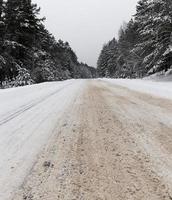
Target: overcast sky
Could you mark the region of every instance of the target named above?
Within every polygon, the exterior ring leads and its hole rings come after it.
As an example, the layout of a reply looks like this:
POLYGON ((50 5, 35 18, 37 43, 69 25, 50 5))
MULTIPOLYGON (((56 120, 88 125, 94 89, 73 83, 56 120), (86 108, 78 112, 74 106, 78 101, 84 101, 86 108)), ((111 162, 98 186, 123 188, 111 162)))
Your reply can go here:
POLYGON ((120 26, 124 21, 128 21, 135 12, 135 7, 138 0, 34 0, 41 8, 41 15, 44 15, 46 18, 46 27, 57 39, 61 39, 69 42, 71 46, 77 55, 80 61, 85 62, 90 65, 96 66, 97 59, 100 52, 103 44, 111 39, 115 36, 117 37, 120 26))

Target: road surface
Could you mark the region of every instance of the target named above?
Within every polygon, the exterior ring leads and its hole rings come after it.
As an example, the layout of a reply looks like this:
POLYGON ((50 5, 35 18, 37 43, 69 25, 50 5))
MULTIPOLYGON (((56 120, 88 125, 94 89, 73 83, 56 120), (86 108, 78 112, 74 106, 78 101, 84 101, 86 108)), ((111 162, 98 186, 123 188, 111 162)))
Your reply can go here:
MULTIPOLYGON (((58 83, 51 83, 38 86, 26 87, 24 97, 23 106, 18 99, 15 109, 10 108, 0 116, 0 150, 0 199, 5 200, 100 200, 172 200, 172 101, 147 94, 131 90, 121 86, 110 83, 104 80, 71 80, 62 84, 58 83), (34 97, 28 96, 28 92, 35 90, 34 97)), ((14 89, 14 93, 22 94, 23 89, 14 89)), ((11 90, 10 95, 13 96, 13 91, 11 90)), ((9 101, 13 102, 13 98, 9 101)))

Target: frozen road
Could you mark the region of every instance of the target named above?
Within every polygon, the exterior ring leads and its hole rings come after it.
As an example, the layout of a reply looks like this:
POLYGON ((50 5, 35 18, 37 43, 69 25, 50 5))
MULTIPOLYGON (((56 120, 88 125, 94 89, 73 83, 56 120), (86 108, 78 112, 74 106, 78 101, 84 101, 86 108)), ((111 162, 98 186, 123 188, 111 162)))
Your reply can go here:
POLYGON ((47 83, 20 88, 5 90, 0 90, 0 199, 3 200, 52 200, 56 199, 61 200, 81 199, 84 200, 127 200, 125 199, 138 200, 168 200, 172 199, 172 100, 165 96, 161 96, 153 92, 153 85, 151 91, 147 92, 144 81, 139 83, 141 88, 137 85, 137 90, 131 87, 130 81, 119 82, 106 80, 71 80, 58 83, 47 83))

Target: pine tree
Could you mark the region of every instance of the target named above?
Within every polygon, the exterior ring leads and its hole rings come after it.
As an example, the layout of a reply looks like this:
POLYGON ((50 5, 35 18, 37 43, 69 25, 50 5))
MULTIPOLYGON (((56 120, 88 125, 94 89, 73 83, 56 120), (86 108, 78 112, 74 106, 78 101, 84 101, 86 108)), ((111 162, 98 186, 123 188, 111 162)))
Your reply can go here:
POLYGON ((3 16, 4 14, 4 1, 2 0, 0 0, 0 87, 2 84, 2 82, 5 78, 5 70, 4 68, 6 63, 5 59, 2 54, 3 54, 3 47, 2 49, 3 44, 5 29, 5 25, 3 16))
POLYGON ((2 53, 2 49, 4 37, 5 30, 4 15, 4 1, 2 0, 0 0, 0 55, 2 53))
POLYGON ((4 4, 3 0, 0 0, 0 39, 2 42, 4 31, 5 26, 3 17, 4 11, 4 4))
POLYGON ((158 24, 157 35, 157 43, 158 43, 157 48, 159 51, 159 53, 158 58, 160 54, 161 59, 157 58, 158 62, 157 61, 156 71, 160 71, 163 70, 167 71, 172 65, 172 52, 171 45, 172 27, 172 5, 171 0, 168 0, 164 1, 160 0, 159 2, 154 5, 155 7, 156 5, 155 9, 158 8, 156 14, 156 23, 158 24))
POLYGON ((36 16, 38 15, 40 10, 37 6, 36 4, 32 4, 30 0, 16 0, 14 1, 8 0, 6 4, 5 18, 7 27, 6 29, 7 35, 6 33, 6 38, 12 41, 18 42, 18 43, 27 47, 29 47, 33 46, 34 41, 39 33, 40 21, 41 23, 42 19, 40 19, 36 16))
POLYGON ((18 72, 18 64, 20 67, 24 67, 30 70, 33 68, 33 62, 34 52, 33 50, 35 41, 39 36, 38 37, 39 32, 39 28, 42 20, 37 17, 39 10, 36 5, 31 3, 31 0, 19 0, 11 1, 13 0, 8 0, 5 4, 4 17, 5 29, 5 33, 3 39, 3 53, 7 62, 5 66, 5 72, 7 79, 13 79, 17 76, 18 72))
POLYGON ((5 16, 6 30, 5 39, 6 43, 5 44, 8 48, 9 54, 16 60, 18 60, 28 67, 30 66, 30 62, 28 65, 27 62, 33 59, 31 59, 33 55, 31 53, 30 48, 32 48, 39 34, 39 30, 41 19, 38 18, 37 15, 39 12, 39 10, 36 5, 31 3, 31 0, 16 0, 14 1, 8 0, 6 4, 5 16), (28 55, 31 55, 29 59, 28 55))
POLYGON ((103 48, 98 59, 97 65, 97 69, 99 74, 99 76, 104 77, 113 77, 115 69, 117 68, 117 61, 116 57, 118 56, 118 51, 117 42, 115 38, 113 38, 113 39, 103 46, 103 48))
POLYGON ((170 1, 172 0, 154 0, 150 1, 142 0, 143 1, 139 1, 139 3, 137 7, 137 12, 135 18, 140 27, 139 28, 138 30, 142 39, 140 43, 136 46, 135 50, 143 59, 142 67, 145 68, 145 72, 152 73, 163 70, 163 69, 167 70, 170 66, 172 64, 171 59, 171 52, 169 48, 170 42, 170 38, 172 30, 172 7, 170 1))
POLYGON ((108 45, 106 43, 103 47, 103 48, 99 56, 97 63, 97 67, 98 73, 100 77, 106 77, 107 73, 108 73, 107 64, 108 57, 107 53, 108 49, 108 45))
POLYGON ((139 39, 139 35, 137 31, 138 27, 138 25, 132 18, 127 25, 125 29, 126 30, 121 31, 121 34, 118 41, 119 55, 119 64, 120 68, 119 72, 123 78, 127 77, 130 78, 132 77, 133 79, 136 75, 136 71, 138 67, 138 65, 140 61, 140 57, 135 53, 133 51, 134 46, 138 43, 139 39))

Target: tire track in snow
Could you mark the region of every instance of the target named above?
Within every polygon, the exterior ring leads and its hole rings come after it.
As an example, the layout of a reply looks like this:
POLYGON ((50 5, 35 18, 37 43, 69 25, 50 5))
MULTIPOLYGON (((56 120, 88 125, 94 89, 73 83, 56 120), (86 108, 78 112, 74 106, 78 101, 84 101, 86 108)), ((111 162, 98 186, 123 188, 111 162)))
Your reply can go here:
POLYGON ((8 115, 8 116, 0 120, 0 126, 4 125, 5 124, 11 120, 12 120, 25 112, 36 106, 41 103, 45 101, 52 96, 56 95, 56 94, 62 90, 67 88, 69 86, 73 84, 71 83, 59 89, 54 92, 50 93, 49 95, 42 98, 32 103, 30 103, 26 105, 22 106, 13 113, 8 115))

